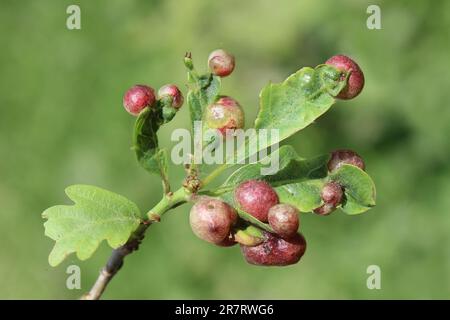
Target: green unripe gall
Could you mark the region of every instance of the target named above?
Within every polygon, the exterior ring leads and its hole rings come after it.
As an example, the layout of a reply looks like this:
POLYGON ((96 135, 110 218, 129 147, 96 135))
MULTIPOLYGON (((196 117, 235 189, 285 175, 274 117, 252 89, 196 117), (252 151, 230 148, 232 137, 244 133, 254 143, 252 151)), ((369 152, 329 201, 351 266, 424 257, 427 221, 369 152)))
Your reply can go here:
POLYGON ((237 101, 230 97, 226 96, 222 96, 215 102, 207 107, 205 111, 205 119, 207 127, 212 129, 216 129, 224 136, 226 136, 228 130, 242 129, 244 126, 244 113, 242 108, 237 101))

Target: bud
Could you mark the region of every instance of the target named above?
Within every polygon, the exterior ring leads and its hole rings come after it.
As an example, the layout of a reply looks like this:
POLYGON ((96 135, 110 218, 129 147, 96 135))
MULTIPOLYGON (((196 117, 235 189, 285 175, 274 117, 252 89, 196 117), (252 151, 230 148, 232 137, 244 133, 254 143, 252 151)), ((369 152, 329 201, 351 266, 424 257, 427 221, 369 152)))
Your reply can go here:
POLYGON ((225 77, 231 74, 235 67, 235 60, 234 56, 221 49, 212 51, 208 59, 208 64, 211 71, 214 74, 221 77, 225 77))
POLYGON ((155 95, 154 91, 151 87, 144 85, 135 85, 126 92, 123 98, 123 105, 127 112, 135 116, 137 116, 145 107, 153 105, 155 101, 155 95))
POLYGON ((194 68, 193 64, 192 55, 190 52, 186 52, 184 59, 184 63, 187 69, 192 71, 194 68))

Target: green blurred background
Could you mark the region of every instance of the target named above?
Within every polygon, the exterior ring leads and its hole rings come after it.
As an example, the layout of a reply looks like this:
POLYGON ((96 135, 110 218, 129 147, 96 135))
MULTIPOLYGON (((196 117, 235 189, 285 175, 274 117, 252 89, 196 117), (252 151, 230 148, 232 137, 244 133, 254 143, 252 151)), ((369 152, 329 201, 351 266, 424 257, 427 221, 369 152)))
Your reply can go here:
MULTIPOLYGON (((130 148, 133 119, 121 107, 124 90, 136 83, 147 83, 156 88, 168 82, 177 83, 186 93, 183 54, 191 50, 198 69, 206 68, 206 57, 211 50, 222 47, 236 55, 237 67, 233 75, 223 81, 223 92, 237 98, 246 110, 248 127, 257 113, 259 90, 270 81, 279 82, 303 66, 315 66, 336 53, 348 54, 358 61, 366 75, 366 88, 358 98, 349 102, 339 102, 317 122, 289 140, 303 156, 312 156, 342 147, 356 149, 366 160, 367 170, 377 184, 377 207, 362 216, 347 216, 340 211, 326 218, 310 215, 303 216, 302 227, 308 242, 307 253, 299 264, 283 268, 265 268, 246 265, 237 247, 221 249, 200 241, 192 234, 188 222, 188 206, 182 207, 165 217, 162 223, 151 227, 140 251, 127 258, 125 266, 111 283, 104 297, 129 299, 264 298, 309 299, 450 298, 450 166, 448 160, 450 148, 450 109, 448 105, 450 1, 241 1, 237 0, 217 1, 128 1, 114 0, 9 1, 0 4, 0 200, 0 298, 74 299, 87 291, 110 253, 105 242, 90 260, 81 262, 73 255, 55 269, 48 265, 47 258, 53 244, 44 234, 41 212, 51 205, 69 203, 63 191, 66 186, 77 183, 94 184, 128 196, 145 211, 160 197, 160 181, 140 169, 130 148), (72 264, 80 265, 82 273, 82 290, 66 289, 66 267, 72 264), (382 290, 369 290, 366 286, 366 267, 373 264, 381 266, 382 290), (81 30, 67 30, 66 9, 71 3, 81 6, 81 30), (368 4, 381 6, 382 30, 369 30, 366 26, 368 4)), ((189 126, 188 109, 184 107, 175 120, 161 130, 161 143, 169 146, 172 129, 189 126)), ((182 180, 183 168, 172 167, 172 185, 182 180)))

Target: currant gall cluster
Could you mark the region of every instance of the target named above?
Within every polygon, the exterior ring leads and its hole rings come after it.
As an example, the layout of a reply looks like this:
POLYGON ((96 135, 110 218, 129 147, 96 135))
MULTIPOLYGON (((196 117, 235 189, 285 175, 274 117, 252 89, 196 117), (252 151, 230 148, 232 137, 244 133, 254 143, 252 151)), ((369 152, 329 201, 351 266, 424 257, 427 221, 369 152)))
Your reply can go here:
MULTIPOLYGON (((321 191, 321 197, 323 204, 319 207, 314 210, 315 213, 319 215, 328 215, 331 213, 342 203, 344 195, 344 188, 338 182, 334 181, 330 181, 324 185, 321 191)), ((343 164, 347 164, 355 166, 361 169, 361 170, 365 170, 365 164, 363 160, 356 152, 349 150, 341 149, 343 150, 337 150, 332 152, 330 159, 328 162, 328 169, 330 173, 334 172, 340 168, 343 164)))
MULTIPOLYGON (((226 137, 232 134, 237 129, 243 129, 245 122, 244 112, 241 106, 234 98, 227 96, 221 96, 206 108, 204 115, 204 120, 208 128, 217 130, 221 135, 226 137)), ((208 65, 212 74, 219 77, 225 77, 230 75, 233 71, 235 67, 235 59, 233 55, 222 49, 217 49, 210 53, 208 60, 208 65)))
POLYGON ((306 242, 303 236, 298 233, 299 221, 299 211, 294 207, 287 204, 280 204, 275 190, 266 182, 259 180, 248 180, 240 184, 234 191, 235 204, 241 210, 245 211, 262 222, 268 222, 274 232, 260 231, 260 241, 250 241, 241 237, 235 228, 239 223, 239 219, 234 208, 221 200, 207 197, 200 197, 193 206, 190 213, 190 222, 192 230, 199 238, 220 246, 229 246, 238 242, 241 246, 241 252, 248 263, 269 266, 283 266, 297 263, 306 250, 306 242))
POLYGON ((123 105, 126 111, 134 116, 138 116, 146 107, 155 108, 157 107, 157 101, 163 101, 167 102, 169 107, 176 109, 179 109, 183 105, 184 99, 182 93, 176 85, 168 84, 161 87, 158 91, 158 100, 156 97, 155 91, 152 87, 145 85, 136 85, 127 90, 123 98, 123 105))

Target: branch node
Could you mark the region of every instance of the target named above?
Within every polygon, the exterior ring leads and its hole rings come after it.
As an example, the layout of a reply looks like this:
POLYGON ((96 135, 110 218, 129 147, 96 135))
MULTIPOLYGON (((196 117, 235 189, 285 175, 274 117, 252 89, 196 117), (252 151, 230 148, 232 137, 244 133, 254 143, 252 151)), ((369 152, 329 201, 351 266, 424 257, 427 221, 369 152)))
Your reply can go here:
POLYGON ((150 223, 156 222, 160 222, 160 215, 152 212, 151 212, 148 214, 149 220, 150 223))

